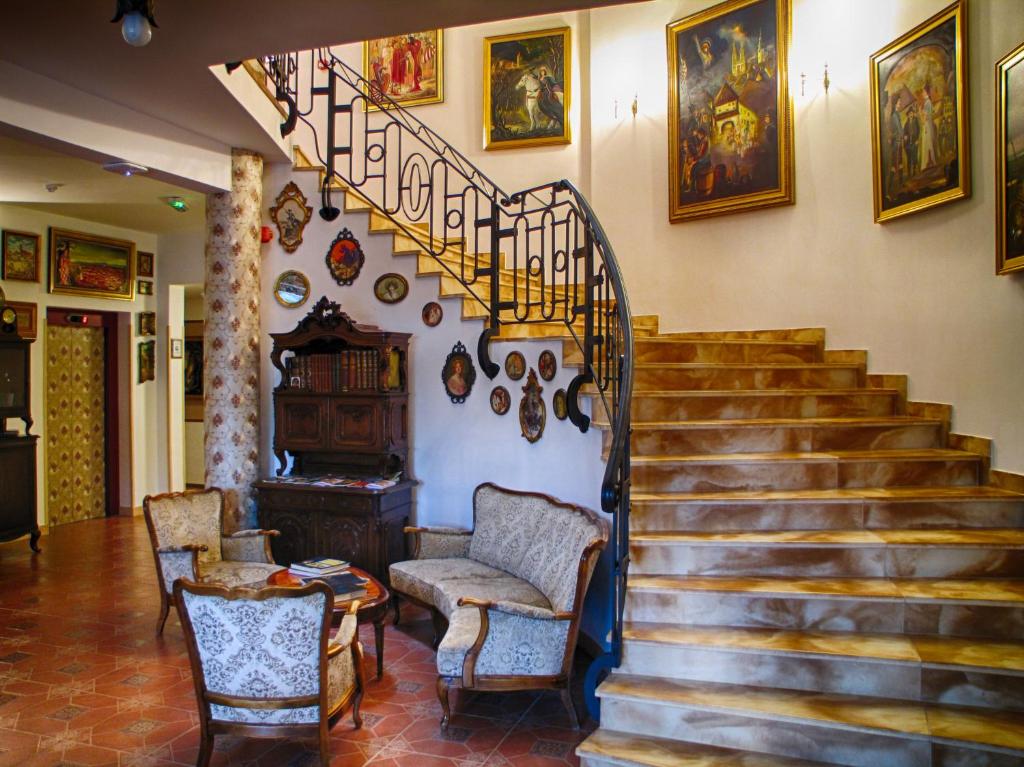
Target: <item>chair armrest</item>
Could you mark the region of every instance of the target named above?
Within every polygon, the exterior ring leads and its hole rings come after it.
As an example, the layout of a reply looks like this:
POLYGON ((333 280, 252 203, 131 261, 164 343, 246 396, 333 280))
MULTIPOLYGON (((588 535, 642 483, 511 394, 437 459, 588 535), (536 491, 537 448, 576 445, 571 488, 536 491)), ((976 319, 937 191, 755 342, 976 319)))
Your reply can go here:
POLYGON ((458 606, 472 606, 477 607, 482 611, 495 611, 507 614, 538 620, 570 620, 576 616, 570 612, 555 612, 546 608, 505 600, 490 601, 469 597, 463 597, 458 600, 458 606))
POLYGON ((161 547, 156 549, 157 554, 164 554, 197 553, 208 551, 208 546, 204 544, 186 544, 179 546, 169 546, 161 547))
POLYGON ((172 594, 175 581, 181 578, 188 578, 197 582, 201 581, 199 573, 199 551, 207 551, 207 546, 198 544, 187 544, 182 546, 169 546, 156 549, 156 558, 162 584, 167 594, 172 594))
POLYGON ((273 560, 270 548, 270 538, 280 535, 279 531, 254 529, 252 530, 241 530, 229 535, 222 535, 221 539, 222 553, 222 559, 229 561, 242 561, 272 564, 273 560))
POLYGON ((357 639, 357 613, 359 602, 356 600, 351 604, 347 613, 343 618, 339 627, 333 638, 329 641, 327 652, 328 657, 332 657, 350 647, 353 641, 357 639))
POLYGON ((413 537, 412 559, 459 558, 467 557, 472 536, 472 531, 458 528, 444 527, 405 527, 403 531, 413 537))

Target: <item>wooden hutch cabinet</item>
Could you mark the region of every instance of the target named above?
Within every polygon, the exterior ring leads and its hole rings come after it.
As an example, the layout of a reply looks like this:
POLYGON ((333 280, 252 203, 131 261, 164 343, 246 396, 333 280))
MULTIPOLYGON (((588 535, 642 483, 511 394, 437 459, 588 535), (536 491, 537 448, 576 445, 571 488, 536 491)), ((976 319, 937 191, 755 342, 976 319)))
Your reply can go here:
POLYGON ((29 544, 33 551, 39 552, 38 541, 41 534, 36 515, 36 444, 39 437, 29 434, 32 423, 30 412, 30 340, 20 338, 13 323, 6 323, 0 320, 0 541, 6 541, 30 534, 29 544), (24 435, 7 430, 7 418, 21 418, 25 425, 24 435))
POLYGON ((332 556, 347 559, 387 583, 389 563, 406 558, 403 529, 411 514, 414 481, 407 474, 408 442, 408 401, 407 366, 409 335, 354 323, 336 304, 323 297, 291 332, 273 334, 271 361, 282 377, 274 392, 274 453, 279 463, 276 477, 256 482, 260 525, 283 533, 272 541, 274 558, 281 565, 316 556, 332 556), (282 477, 291 458, 291 472, 282 477))

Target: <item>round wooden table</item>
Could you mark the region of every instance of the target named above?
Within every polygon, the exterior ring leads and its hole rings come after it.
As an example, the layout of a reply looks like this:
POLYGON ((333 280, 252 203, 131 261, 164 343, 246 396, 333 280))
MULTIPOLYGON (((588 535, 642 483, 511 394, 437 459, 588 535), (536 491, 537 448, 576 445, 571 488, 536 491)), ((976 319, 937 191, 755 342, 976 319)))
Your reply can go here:
MULTIPOLYGON (((358 598, 357 620, 359 624, 372 623, 374 628, 377 665, 377 679, 381 678, 383 671, 384 623, 390 598, 390 594, 386 586, 367 572, 354 566, 350 566, 349 571, 358 577, 366 579, 366 594, 358 598)), ((286 568, 268 575, 267 583, 271 586, 301 586, 305 580, 291 573, 286 568)), ((343 599, 334 601, 333 610, 333 625, 339 626, 353 599, 343 599)))

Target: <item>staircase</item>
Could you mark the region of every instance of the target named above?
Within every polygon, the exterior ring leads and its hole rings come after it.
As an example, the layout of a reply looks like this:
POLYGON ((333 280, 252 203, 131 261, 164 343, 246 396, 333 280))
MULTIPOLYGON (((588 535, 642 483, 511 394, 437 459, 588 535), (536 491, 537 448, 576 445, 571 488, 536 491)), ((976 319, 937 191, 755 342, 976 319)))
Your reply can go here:
MULTIPOLYGON (((825 352, 822 330, 658 335, 648 327, 636 332, 632 448, 631 557, 623 632, 623 664, 600 684, 601 727, 577 748, 584 766, 811 765, 995 767, 1024 764, 1024 497, 1022 478, 991 472, 1001 486, 990 484, 986 441, 949 434, 949 407, 906 402, 905 380, 897 376, 868 376, 863 352, 825 352)), ((579 353, 566 345, 566 364, 579 353)))

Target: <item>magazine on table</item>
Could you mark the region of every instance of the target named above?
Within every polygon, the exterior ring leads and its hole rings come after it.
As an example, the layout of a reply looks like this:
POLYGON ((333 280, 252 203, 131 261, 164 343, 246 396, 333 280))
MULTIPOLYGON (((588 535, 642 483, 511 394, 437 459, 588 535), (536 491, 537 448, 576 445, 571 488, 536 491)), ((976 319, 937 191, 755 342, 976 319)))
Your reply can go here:
POLYGON ((334 593, 336 600, 353 599, 366 595, 367 591, 366 585, 369 581, 350 572, 344 572, 339 574, 329 575, 321 575, 311 579, 321 581, 327 584, 334 593))
POLYGON ((289 568, 289 572, 302 577, 314 577, 322 575, 327 575, 339 573, 346 571, 349 566, 349 562, 333 558, 325 557, 317 557, 294 563, 289 568))

